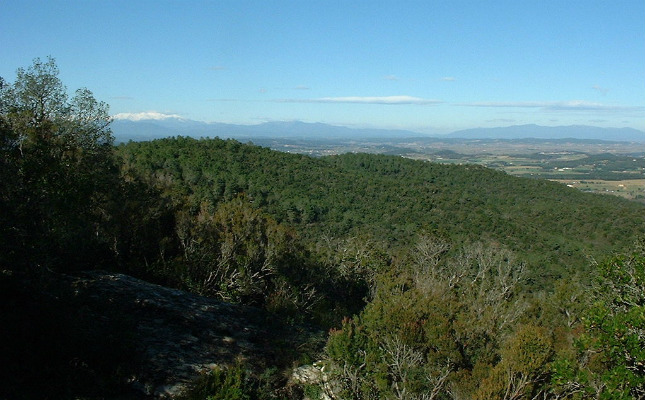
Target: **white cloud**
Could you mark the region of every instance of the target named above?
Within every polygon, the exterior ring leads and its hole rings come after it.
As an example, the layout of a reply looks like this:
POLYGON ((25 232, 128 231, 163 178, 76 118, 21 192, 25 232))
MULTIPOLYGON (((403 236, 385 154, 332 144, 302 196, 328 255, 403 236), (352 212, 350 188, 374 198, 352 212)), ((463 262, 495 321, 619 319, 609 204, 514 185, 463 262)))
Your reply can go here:
POLYGON ((405 104, 428 105, 443 103, 442 101, 402 95, 403 96, 392 96, 364 97, 360 96, 338 97, 328 97, 309 99, 288 99, 276 100, 279 102, 310 103, 342 103, 365 104, 397 105, 405 104))
POLYGON ((611 111, 623 109, 625 108, 616 106, 606 105, 599 103, 590 102, 579 100, 572 100, 574 101, 558 102, 548 103, 543 106, 544 109, 555 111, 576 111, 574 110, 583 111, 611 111))
POLYGON ((536 108, 543 107, 550 103, 544 102, 471 102, 467 103, 458 103, 457 105, 472 107, 509 107, 532 108, 536 108))
POLYGON ((645 108, 643 107, 612 105, 576 100, 575 101, 561 102, 557 102, 546 105, 544 108, 551 111, 583 111, 606 112, 626 112, 643 111, 645 108))
POLYGON ((227 68, 227 67, 219 65, 217 65, 209 67, 209 70, 216 71, 226 70, 227 68))
POLYGON ((611 105, 600 103, 590 102, 582 100, 573 100, 571 101, 523 102, 483 102, 461 103, 456 105, 475 107, 488 107, 511 108, 538 108, 547 111, 582 111, 605 112, 636 112, 645 110, 645 107, 611 105))
POLYGON ((386 75, 388 76, 384 76, 383 79, 386 80, 394 81, 398 81, 400 79, 397 76, 393 75, 386 75))
POLYGON ((441 80, 444 81, 454 81, 457 79, 453 77, 442 77, 441 80))
POLYGON ((133 113, 119 113, 113 116, 114 119, 119 120, 129 120, 133 121, 148 120, 160 120, 172 118, 179 119, 183 119, 183 117, 177 114, 168 114, 152 111, 147 112, 133 113))
POLYGON ((309 87, 305 85, 299 85, 294 88, 296 90, 310 90, 310 87, 309 87))

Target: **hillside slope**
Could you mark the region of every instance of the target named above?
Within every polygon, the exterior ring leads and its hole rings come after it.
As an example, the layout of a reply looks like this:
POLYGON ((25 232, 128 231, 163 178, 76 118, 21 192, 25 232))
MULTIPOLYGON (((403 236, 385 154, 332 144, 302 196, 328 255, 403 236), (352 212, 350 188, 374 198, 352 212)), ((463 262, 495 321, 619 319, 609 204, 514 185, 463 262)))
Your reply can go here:
POLYGON ((645 231, 645 209, 643 205, 611 197, 586 194, 550 181, 518 178, 478 166, 442 165, 390 156, 351 154, 314 159, 306 156, 282 153, 230 140, 200 140, 177 138, 120 146, 119 151, 129 173, 139 175, 162 190, 167 196, 197 207, 203 202, 214 204, 243 192, 252 198, 255 205, 264 209, 279 221, 293 224, 305 237, 316 238, 325 235, 336 237, 368 235, 394 249, 408 246, 419 233, 428 231, 458 242, 487 241, 504 245, 517 252, 542 274, 562 274, 567 270, 587 265, 588 257, 606 254, 632 244, 635 237, 645 231))

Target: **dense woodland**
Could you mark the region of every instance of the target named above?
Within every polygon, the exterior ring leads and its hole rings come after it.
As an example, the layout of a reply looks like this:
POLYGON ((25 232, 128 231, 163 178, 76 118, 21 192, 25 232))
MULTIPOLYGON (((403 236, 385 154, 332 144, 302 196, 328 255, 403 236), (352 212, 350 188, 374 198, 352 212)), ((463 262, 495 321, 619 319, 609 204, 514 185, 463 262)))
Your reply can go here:
MULTIPOLYGON (((174 138, 113 146, 107 105, 94 99, 89 89, 80 89, 69 99, 52 59, 19 70, 14 84, 0 79, 0 220, 1 360, 13 360, 0 369, 2 398, 64 397, 108 398, 124 361, 113 354, 99 368, 94 364, 101 354, 87 355, 63 339, 78 340, 82 328, 70 321, 74 335, 56 330, 31 344, 29 330, 50 327, 46 319, 60 314, 54 301, 37 307, 17 276, 42 284, 48 273, 73 274, 83 270, 108 269, 218 299, 262 308, 287 324, 303 324, 328 333, 327 346, 300 356, 290 367, 320 359, 328 376, 326 385, 311 385, 289 392, 292 397, 330 394, 343 399, 624 399, 645 397, 645 205, 618 198, 589 194, 544 180, 519 178, 479 166, 443 165, 383 155, 349 154, 317 158, 278 152, 233 140, 174 138), (83 391, 82 381, 102 381, 101 392, 83 391), (30 345, 44 358, 19 353, 30 345), (42 387, 43 393, 25 392, 23 386, 42 387), (54 345, 59 347, 55 358, 44 359, 54 345)), ((273 387, 259 386, 254 366, 238 365, 209 377, 186 396, 194 398, 284 398, 284 380, 276 380, 273 387)))

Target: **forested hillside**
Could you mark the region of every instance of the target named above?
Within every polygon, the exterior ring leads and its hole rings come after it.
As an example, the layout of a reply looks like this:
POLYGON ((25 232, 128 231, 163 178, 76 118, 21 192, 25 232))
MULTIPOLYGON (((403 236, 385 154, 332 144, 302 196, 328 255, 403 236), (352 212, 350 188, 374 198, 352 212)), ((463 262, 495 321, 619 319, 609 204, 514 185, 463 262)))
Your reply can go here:
POLYGON ((351 154, 319 158, 278 152, 233 140, 174 138, 113 146, 107 107, 84 88, 69 99, 53 60, 36 60, 29 69, 19 69, 15 83, 0 82, 0 299, 0 398, 133 398, 156 393, 134 385, 142 375, 157 383, 196 372, 185 365, 209 365, 202 376, 174 397, 193 399, 616 399, 645 398, 645 205, 614 197, 586 194, 549 181, 514 177, 479 166, 442 165, 383 155, 351 154), (270 348, 257 363, 243 353, 270 348), (202 348, 216 360, 230 360, 215 366, 207 354, 181 350, 202 348), (150 365, 175 365, 182 371, 159 371, 150 365))
MULTIPOLYGON (((602 394, 615 399, 643 394, 641 334, 642 290, 636 289, 643 279, 642 249, 634 245, 644 229, 645 206, 613 197, 586 194, 549 181, 519 178, 477 166, 443 165, 379 155, 355 154, 316 158, 277 152, 230 140, 173 138, 119 146, 117 150, 125 180, 146 182, 175 216, 177 227, 165 241, 179 240, 162 265, 174 260, 194 291, 263 306, 269 311, 332 327, 321 365, 328 381, 309 382, 304 391, 313 399, 323 393, 339 399, 421 398, 452 399, 590 398, 602 394), (259 257, 276 263, 270 272, 239 261, 237 266, 268 277, 224 289, 208 289, 203 278, 213 267, 198 261, 210 256, 219 266, 227 251, 220 238, 212 241, 208 232, 224 232, 224 244, 229 231, 248 248, 250 240, 264 248, 282 249, 259 257), (272 223, 259 230, 254 218, 231 217, 239 213, 257 215, 257 209, 267 214, 259 220, 272 223), (604 261, 616 251, 632 255, 604 261), (618 306, 624 295, 630 298, 630 306, 618 306), (198 225, 187 234, 185 223, 198 225), (257 295, 245 298, 246 287, 257 295), (232 287, 239 293, 228 298, 232 287), (203 229, 213 222, 215 230, 203 229)), ((235 279, 225 273, 216 281, 228 284, 235 279)), ((241 259, 255 256, 246 251, 241 259)))
POLYGON ((359 236, 373 238, 395 252, 412 243, 418 234, 434 234, 456 242, 491 242, 506 246, 516 252, 535 269, 536 276, 567 276, 588 265, 588 257, 596 257, 631 245, 632 238, 644 231, 645 207, 631 202, 587 194, 545 180, 521 179, 478 166, 443 165, 410 160, 399 157, 362 154, 349 154, 315 159, 300 155, 281 153, 231 140, 174 138, 119 146, 118 150, 127 174, 133 174, 160 189, 166 198, 195 211, 205 202, 212 206, 244 192, 255 206, 264 210, 280 222, 294 226, 305 237, 315 240, 323 235, 334 237, 359 236))

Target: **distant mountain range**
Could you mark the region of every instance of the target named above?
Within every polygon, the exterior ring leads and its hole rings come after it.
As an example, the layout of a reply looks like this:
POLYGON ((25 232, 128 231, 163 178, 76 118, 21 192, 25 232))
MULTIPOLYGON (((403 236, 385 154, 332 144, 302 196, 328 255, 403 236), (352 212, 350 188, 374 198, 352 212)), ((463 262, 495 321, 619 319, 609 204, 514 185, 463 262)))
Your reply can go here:
POLYGON ((521 125, 493 128, 479 128, 463 130, 443 135, 430 135, 404 130, 374 129, 357 129, 320 123, 307 123, 298 121, 284 122, 268 122, 256 125, 240 125, 220 123, 209 123, 177 118, 135 120, 115 119, 111 127, 117 142, 143 141, 172 136, 209 137, 230 138, 251 140, 257 138, 332 140, 353 140, 383 138, 396 139, 424 137, 455 139, 551 139, 580 139, 614 141, 645 142, 645 132, 630 128, 605 128, 590 126, 558 126, 552 127, 533 125, 521 125))
POLYGON ((393 138, 426 137, 424 134, 402 130, 372 129, 356 129, 319 123, 307 123, 298 121, 286 122, 268 122, 256 125, 241 125, 218 123, 209 123, 172 118, 157 120, 142 120, 136 121, 117 119, 110 125, 117 142, 125 142, 129 140, 140 141, 172 136, 211 137, 243 139, 264 138, 319 139, 326 139, 393 138))

